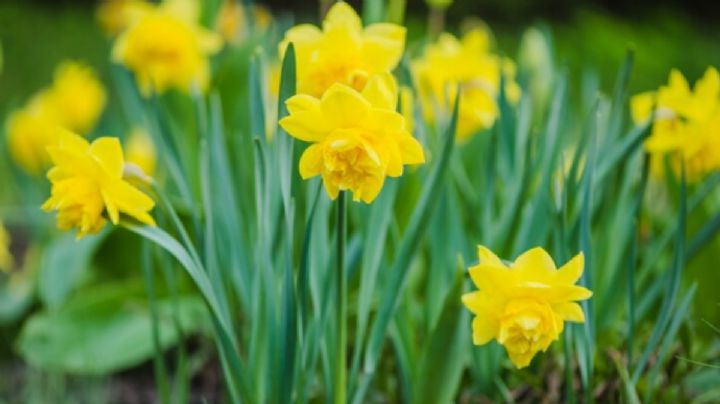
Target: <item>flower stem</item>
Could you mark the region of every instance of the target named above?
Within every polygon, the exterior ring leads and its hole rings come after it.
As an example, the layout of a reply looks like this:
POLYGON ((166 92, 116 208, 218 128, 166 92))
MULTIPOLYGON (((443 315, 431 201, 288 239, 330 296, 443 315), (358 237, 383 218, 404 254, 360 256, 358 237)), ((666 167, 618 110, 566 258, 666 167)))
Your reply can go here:
POLYGON ((336 222, 337 236, 337 251, 336 256, 337 260, 336 287, 336 302, 337 306, 336 315, 337 336, 336 343, 336 359, 334 399, 335 404, 345 404, 347 401, 346 397, 347 375, 346 352, 347 330, 347 315, 346 311, 347 303, 347 287, 346 272, 344 267, 346 232, 346 198, 345 191, 341 191, 337 200, 337 218, 336 222))
POLYGON ((432 40, 434 40, 444 31, 445 19, 445 8, 435 6, 431 6, 428 18, 428 23, 429 35, 432 40))

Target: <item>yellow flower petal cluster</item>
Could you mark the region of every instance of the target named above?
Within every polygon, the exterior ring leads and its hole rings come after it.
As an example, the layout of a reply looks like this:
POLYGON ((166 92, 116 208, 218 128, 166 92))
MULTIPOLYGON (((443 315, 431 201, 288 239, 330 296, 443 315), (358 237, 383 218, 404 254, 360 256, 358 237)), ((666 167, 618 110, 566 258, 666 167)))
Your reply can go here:
POLYGON ((720 169, 720 76, 714 67, 709 67, 701 79, 696 82, 692 90, 682 73, 674 69, 670 73, 668 84, 659 88, 658 92, 649 92, 638 94, 631 99, 631 109, 633 120, 637 123, 642 123, 651 118, 654 109, 655 115, 651 134, 645 144, 645 149, 653 155, 653 173, 660 175, 664 172, 665 156, 669 156, 671 166, 678 174, 683 161, 688 180, 697 180, 709 173, 720 169))
POLYGON ((412 62, 412 70, 418 85, 423 113, 428 121, 434 121, 438 108, 449 109, 456 96, 458 85, 461 92, 457 133, 458 140, 464 140, 481 130, 491 127, 500 113, 497 101, 500 88, 501 76, 504 76, 506 96, 511 103, 517 103, 521 94, 520 86, 515 82, 516 66, 510 59, 501 57, 491 52, 491 40, 488 30, 477 28, 468 32, 460 39, 448 33, 441 34, 436 42, 427 46, 421 58, 412 62))
POLYGON ((534 248, 522 254, 508 266, 486 247, 478 246, 480 264, 469 268, 470 276, 479 290, 463 295, 462 300, 465 305, 475 316, 471 325, 474 344, 483 345, 494 339, 504 346, 513 364, 519 368, 527 367, 537 352, 546 350, 562 333, 565 321, 584 323, 584 312, 576 301, 590 298, 593 292, 575 284, 582 274, 584 267, 584 258, 582 254, 577 255, 558 270, 553 260, 543 248, 534 248))
POLYGON ((50 162, 45 148, 57 141, 53 135, 57 126, 64 127, 77 132, 85 133, 93 128, 101 114, 106 103, 106 91, 94 72, 90 67, 79 62, 65 61, 56 67, 52 85, 34 95, 26 106, 10 114, 6 123, 6 129, 11 155, 18 164, 29 173, 38 174, 44 170, 50 162))
POLYGON ((149 176, 153 176, 156 168, 156 150, 153 142, 150 136, 144 129, 138 127, 133 129, 128 138, 126 146, 127 153, 127 162, 132 163, 141 169, 143 173, 149 176))
POLYGON ((143 94, 147 95, 154 91, 161 93, 171 88, 188 91, 195 85, 202 90, 206 89, 210 78, 209 56, 219 51, 222 45, 222 40, 220 36, 201 27, 193 17, 198 11, 192 7, 193 3, 174 1, 164 3, 140 14, 117 39, 112 50, 112 60, 126 67, 135 74, 136 79, 143 94))
POLYGON ((290 115, 280 120, 280 126, 292 136, 300 140, 312 143, 304 152, 300 161, 300 173, 304 180, 321 174, 327 194, 334 200, 340 191, 351 190, 355 201, 372 202, 381 190, 386 176, 397 177, 402 175, 404 164, 419 164, 424 162, 424 153, 420 144, 407 130, 404 117, 396 111, 398 92, 394 78, 387 73, 372 77, 361 92, 344 84, 335 83, 319 98, 304 94, 293 96, 286 102, 290 115))
POLYGON ((14 260, 10 250, 10 237, 6 229, 0 220, 0 271, 7 271, 11 269, 13 265, 14 260))
POLYGON ((58 144, 47 148, 54 166, 48 173, 48 178, 52 184, 51 195, 41 208, 46 211, 58 211, 57 220, 58 227, 62 230, 78 229, 78 237, 100 231, 107 221, 102 214, 106 212, 113 224, 117 224, 122 213, 150 226, 156 224, 148 212, 155 206, 153 200, 124 179, 125 163, 121 146, 117 138, 103 137, 89 143, 83 138, 68 131, 60 130, 58 144))
POLYGON ((337 2, 332 6, 323 22, 322 30, 312 24, 301 24, 288 30, 280 46, 281 57, 290 42, 294 44, 296 55, 297 77, 298 93, 319 97, 334 83, 343 83, 361 92, 371 75, 392 71, 400 61, 404 48, 406 31, 404 27, 389 23, 376 23, 363 28, 361 20, 357 13, 346 2, 337 2))

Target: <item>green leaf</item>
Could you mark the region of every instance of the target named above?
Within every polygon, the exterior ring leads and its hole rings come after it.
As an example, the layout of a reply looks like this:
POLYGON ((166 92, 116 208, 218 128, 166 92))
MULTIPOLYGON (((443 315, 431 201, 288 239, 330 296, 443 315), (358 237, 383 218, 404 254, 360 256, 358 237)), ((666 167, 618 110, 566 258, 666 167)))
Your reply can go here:
POLYGON ((43 251, 41 259, 38 281, 38 297, 50 309, 59 307, 80 284, 87 271, 93 257, 99 247, 110 231, 105 230, 101 234, 88 236, 77 240, 74 234, 66 233, 53 240, 43 251))
POLYGON ((436 164, 432 169, 426 180, 420 197, 401 242, 398 252, 392 267, 388 270, 388 278, 385 287, 387 292, 383 294, 378 313, 372 325, 365 353, 363 373, 365 379, 357 390, 353 402, 358 403, 362 402, 367 387, 377 365, 392 317, 399 303, 400 297, 408 276, 410 262, 425 230, 439 198, 440 190, 443 185, 448 162, 452 153, 455 137, 459 110, 460 90, 454 104, 452 117, 445 135, 443 147, 436 164))
MULTIPOLYGON (((457 270, 452 287, 445 300, 440 318, 437 324, 426 342, 420 358, 417 372, 415 376, 412 402, 421 404, 448 403, 452 402, 457 390, 465 363, 466 355, 466 348, 469 344, 468 332, 469 326, 467 311, 461 306, 461 295, 464 275, 462 270, 457 270)), ((464 267, 460 259, 460 268, 464 267)))
MULTIPOLYGON (((17 348, 23 359, 36 366, 47 370, 81 374, 104 375, 138 365, 152 357, 155 351, 151 331, 151 315, 147 301, 142 296, 142 283, 117 283, 95 288, 80 295, 58 310, 41 312, 28 319, 21 332, 17 348)), ((187 334, 201 331, 206 313, 202 300, 196 296, 182 296, 177 302, 179 322, 187 334)), ((172 303, 169 298, 157 301, 159 342, 164 349, 178 342, 172 317, 172 303)))
POLYGON ((677 296, 680 286, 680 280, 682 271, 685 261, 685 238, 687 214, 687 196, 685 175, 683 170, 680 192, 680 208, 678 214, 678 221, 673 252, 673 261, 668 275, 668 282, 662 304, 655 323, 652 333, 638 362, 632 373, 632 384, 636 385, 644 371, 653 352, 660 341, 671 319, 671 311, 677 296))

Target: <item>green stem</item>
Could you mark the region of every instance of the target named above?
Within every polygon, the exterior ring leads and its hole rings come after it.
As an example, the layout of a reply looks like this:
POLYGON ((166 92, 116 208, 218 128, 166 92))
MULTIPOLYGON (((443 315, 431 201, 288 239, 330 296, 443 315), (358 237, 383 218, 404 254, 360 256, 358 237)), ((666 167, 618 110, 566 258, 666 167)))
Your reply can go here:
POLYGON ((428 18, 428 23, 429 35, 431 40, 435 40, 444 30, 445 20, 445 8, 439 7, 431 6, 428 18))
POLYGON ((345 250, 346 228, 346 198, 345 191, 341 191, 337 200, 337 218, 336 222, 337 234, 337 251, 336 256, 337 262, 336 285, 336 302, 337 306, 336 315, 337 336, 336 343, 336 351, 335 353, 336 359, 334 399, 335 404, 345 404, 347 401, 346 397, 347 375, 346 340, 347 342, 347 315, 346 311, 347 303, 347 287, 346 272, 344 266, 345 250))

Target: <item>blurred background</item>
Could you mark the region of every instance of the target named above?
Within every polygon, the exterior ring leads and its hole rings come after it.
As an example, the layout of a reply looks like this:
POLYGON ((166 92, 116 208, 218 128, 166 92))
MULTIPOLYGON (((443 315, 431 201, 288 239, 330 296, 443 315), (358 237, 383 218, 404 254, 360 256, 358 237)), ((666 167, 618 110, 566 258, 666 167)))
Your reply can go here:
MULTIPOLYGON (((708 65, 720 66, 720 27, 716 18, 720 13, 720 3, 698 0, 642 0, 629 2, 618 0, 482 0, 456 2, 447 11, 448 27, 455 30, 467 16, 479 17, 487 22, 496 34, 500 51, 515 57, 522 32, 530 25, 542 22, 548 26, 555 42, 557 60, 568 69, 573 79, 579 79, 588 65, 595 69, 602 81, 601 86, 607 89, 611 84, 628 45, 636 50, 636 61, 630 86, 631 93, 651 89, 665 80, 670 66, 680 68, 692 83, 708 65)), ((1 0, 0 5, 0 40, 3 50, 3 71, 0 77, 0 110, 5 110, 23 102, 30 94, 50 81, 52 69, 58 61, 66 57, 80 58, 92 64, 102 72, 107 72, 107 48, 104 37, 94 18, 96 0, 1 0)), ((316 19, 317 2, 304 0, 259 1, 275 13, 292 13, 307 21, 316 19)), ((424 0, 408 0, 407 19, 411 38, 425 35, 427 8, 424 0)), ((349 1, 360 10, 361 1, 349 1)))

